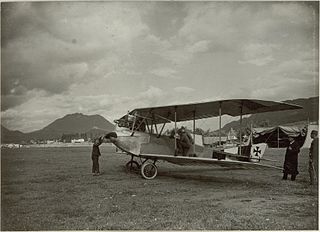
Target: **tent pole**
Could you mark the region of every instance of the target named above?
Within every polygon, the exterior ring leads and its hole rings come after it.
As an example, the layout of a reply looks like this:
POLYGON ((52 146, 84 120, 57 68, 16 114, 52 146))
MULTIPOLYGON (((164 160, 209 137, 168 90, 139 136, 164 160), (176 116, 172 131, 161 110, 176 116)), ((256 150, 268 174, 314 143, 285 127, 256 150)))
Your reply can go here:
POLYGON ((250 142, 251 144, 249 145, 253 145, 253 134, 252 127, 253 129, 252 125, 252 121, 250 124, 250 142))
POLYGON ((174 123, 175 127, 175 136, 174 134, 175 142, 175 156, 177 152, 177 140, 176 136, 177 130, 177 115, 176 108, 178 107, 175 107, 174 117, 175 119, 175 125, 174 123))
POLYGON ((242 154, 242 148, 241 150, 242 142, 242 118, 243 108, 243 104, 241 104, 241 108, 240 119, 240 143, 239 150, 240 148, 239 153, 241 156, 242 154))
POLYGON ((221 149, 221 102, 219 102, 219 146, 221 149))
POLYGON ((278 138, 277 137, 278 143, 278 149, 279 147, 279 127, 278 125, 277 132, 277 136, 278 138))

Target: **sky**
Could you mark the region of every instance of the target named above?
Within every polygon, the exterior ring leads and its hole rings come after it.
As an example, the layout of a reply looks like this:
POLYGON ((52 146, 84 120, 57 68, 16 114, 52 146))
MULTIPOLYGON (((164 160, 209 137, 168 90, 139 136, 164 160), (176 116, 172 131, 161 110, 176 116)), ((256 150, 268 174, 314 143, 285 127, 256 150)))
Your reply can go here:
POLYGON ((79 112, 87 115, 100 114, 111 122, 136 108, 184 103, 200 102, 223 99, 246 98, 281 101, 291 99, 318 96, 319 54, 318 20, 319 16, 317 3, 295 2, 169 2, 15 2, 1 3, 1 123, 9 129, 30 132, 44 127, 56 119, 68 114, 79 112))

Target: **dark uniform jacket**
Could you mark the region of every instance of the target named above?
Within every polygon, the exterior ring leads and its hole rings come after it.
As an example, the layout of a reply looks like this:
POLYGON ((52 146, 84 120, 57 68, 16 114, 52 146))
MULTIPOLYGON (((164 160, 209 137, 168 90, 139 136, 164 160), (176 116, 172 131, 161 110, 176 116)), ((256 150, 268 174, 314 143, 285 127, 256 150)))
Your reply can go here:
POLYGON ((318 144, 319 140, 318 138, 314 138, 311 144, 310 149, 310 161, 312 161, 317 171, 318 167, 318 160, 319 156, 318 151, 319 153, 318 148, 318 144))
POLYGON ((95 144, 93 144, 92 153, 92 157, 97 157, 101 156, 100 149, 99 151, 99 146, 95 144))
POLYGON ((180 143, 181 143, 183 147, 188 148, 190 148, 192 145, 192 140, 190 140, 190 138, 187 133, 182 133, 182 135, 180 137, 180 143))
POLYGON ((295 141, 292 143, 288 145, 285 156, 284 168, 283 172, 287 174, 296 175, 299 173, 298 170, 298 155, 300 151, 300 143, 299 143, 295 141))

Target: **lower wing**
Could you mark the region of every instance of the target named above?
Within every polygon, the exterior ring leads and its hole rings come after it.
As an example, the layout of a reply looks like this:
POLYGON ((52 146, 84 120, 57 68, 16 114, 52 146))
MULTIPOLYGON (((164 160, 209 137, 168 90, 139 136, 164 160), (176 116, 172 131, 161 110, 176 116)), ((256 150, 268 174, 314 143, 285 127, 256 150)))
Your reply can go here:
POLYGON ((257 163, 232 160, 221 160, 209 158, 192 157, 176 156, 161 155, 155 154, 142 154, 138 156, 145 159, 158 160, 162 160, 179 165, 194 166, 216 166, 233 168, 242 169, 273 169, 282 170, 282 168, 274 166, 257 163))

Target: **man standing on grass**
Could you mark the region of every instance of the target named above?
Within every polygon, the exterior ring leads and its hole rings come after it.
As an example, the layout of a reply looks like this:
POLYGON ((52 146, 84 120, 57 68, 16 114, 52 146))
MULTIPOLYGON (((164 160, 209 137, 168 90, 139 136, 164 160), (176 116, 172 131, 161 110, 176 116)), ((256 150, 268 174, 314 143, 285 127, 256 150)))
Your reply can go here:
POLYGON ((299 173, 298 170, 298 155, 300 151, 300 145, 298 141, 294 141, 296 140, 292 137, 289 137, 288 140, 289 140, 289 144, 286 151, 284 164, 283 167, 283 178, 285 181, 290 173, 291 177, 291 180, 294 181, 299 173))
POLYGON ((92 151, 92 163, 93 161, 92 172, 93 176, 98 176, 100 175, 99 166, 99 156, 101 156, 100 149, 99 151, 99 146, 102 144, 103 140, 102 138, 98 138, 97 140, 96 138, 93 144, 92 151))
POLYGON ((318 138, 318 131, 314 130, 313 130, 310 135, 313 140, 312 141, 309 152, 309 166, 310 184, 312 185, 315 183, 317 183, 318 177, 318 138))

